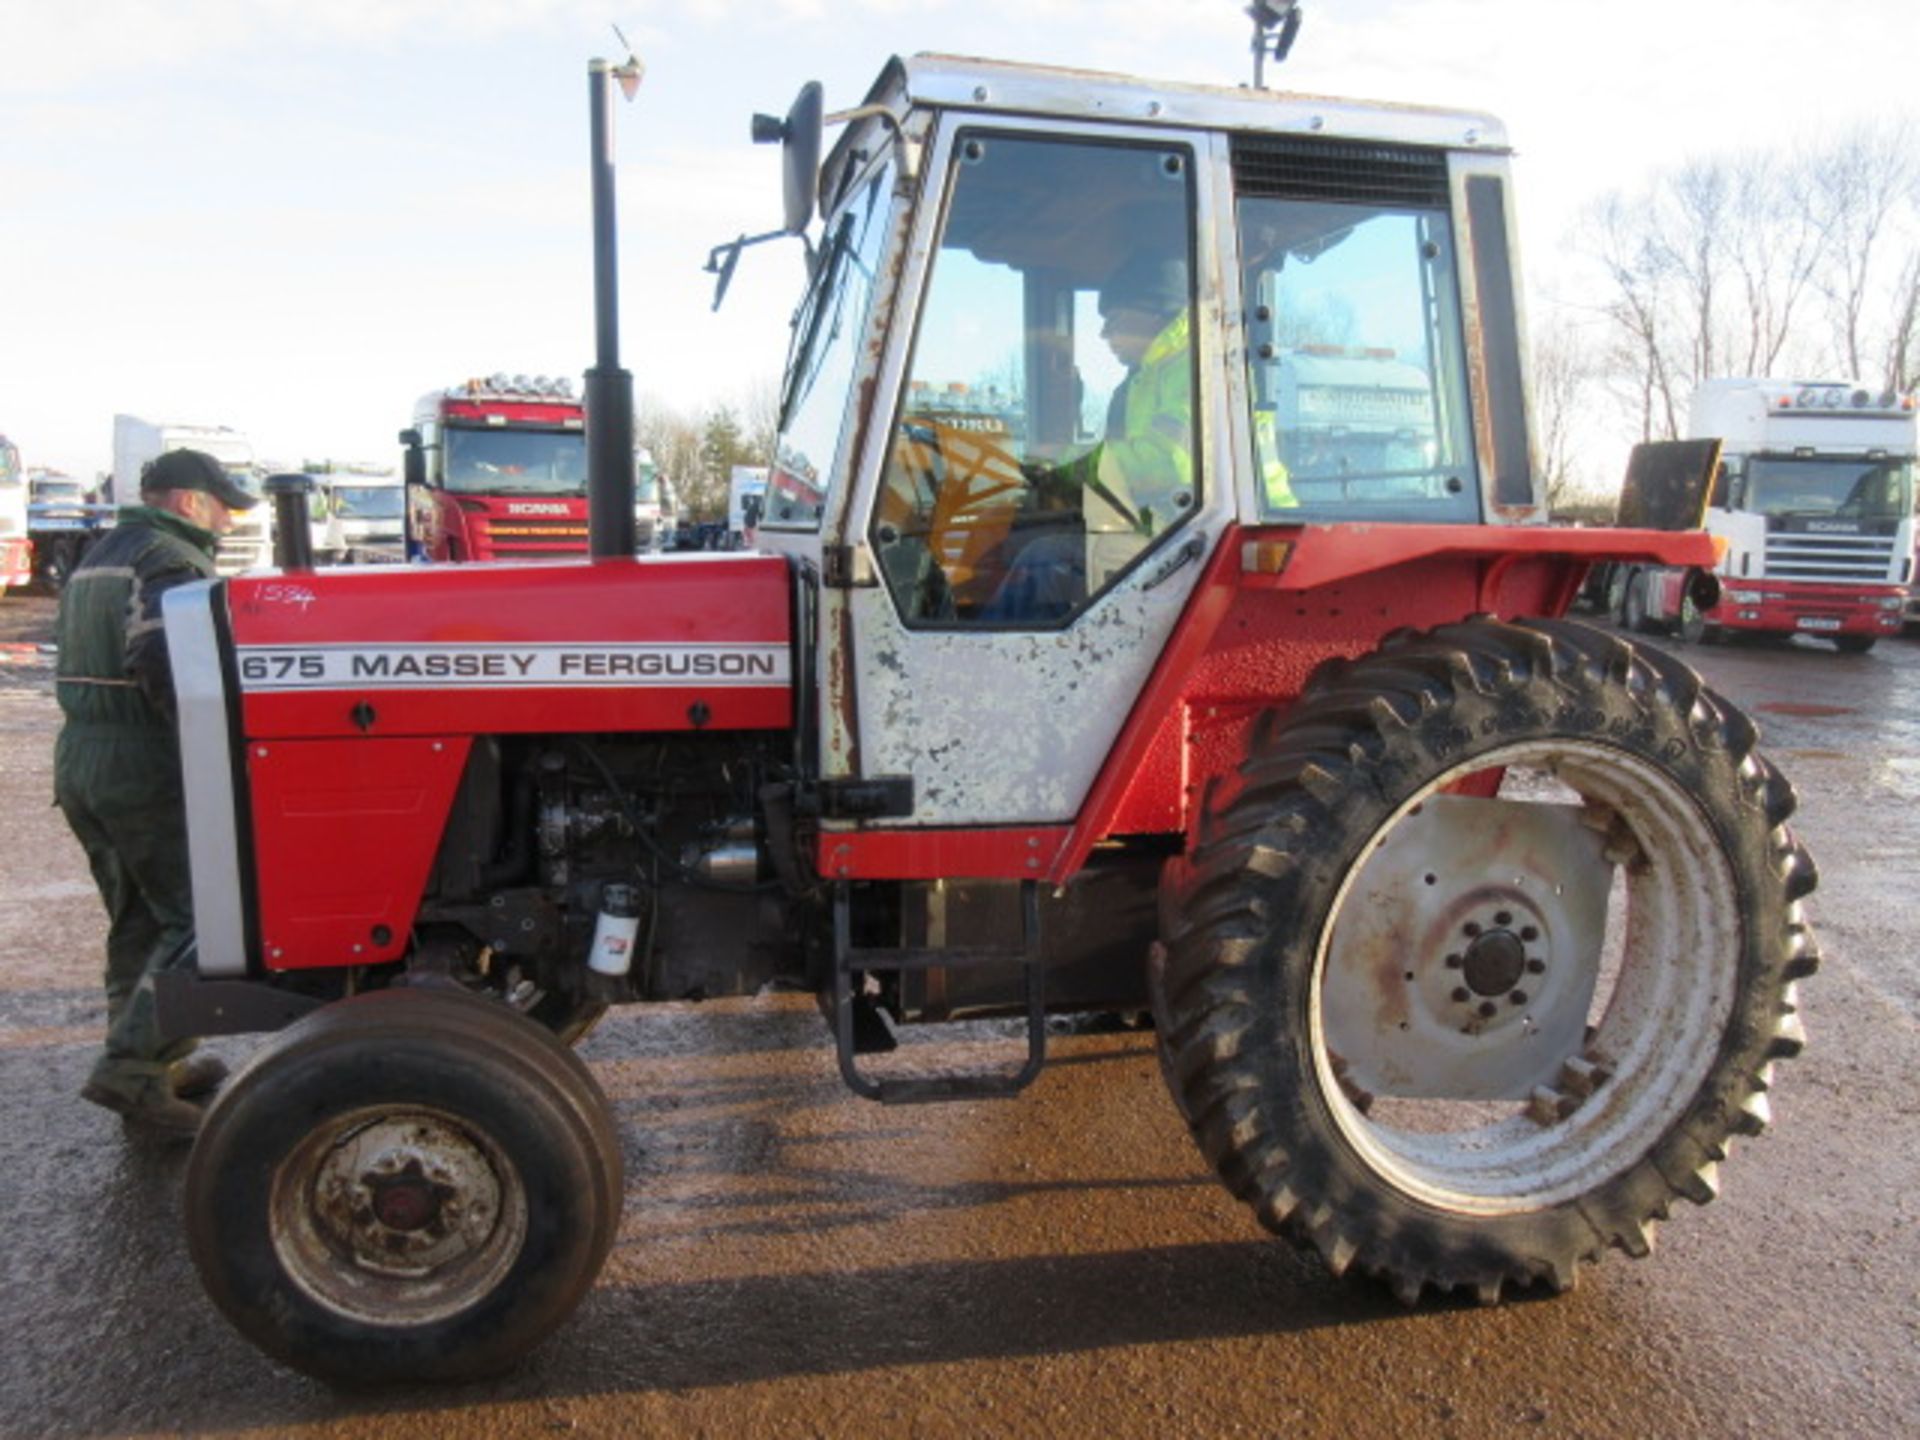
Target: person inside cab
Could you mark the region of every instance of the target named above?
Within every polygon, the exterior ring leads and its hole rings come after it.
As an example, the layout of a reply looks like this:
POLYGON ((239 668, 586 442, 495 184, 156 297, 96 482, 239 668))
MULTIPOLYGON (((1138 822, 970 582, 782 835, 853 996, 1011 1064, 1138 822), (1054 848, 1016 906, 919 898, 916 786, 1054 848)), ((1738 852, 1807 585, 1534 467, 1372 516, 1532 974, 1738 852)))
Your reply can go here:
POLYGON ((1005 622, 1055 619, 1065 615, 1127 567, 1159 535, 1172 526, 1194 503, 1193 365, 1189 271, 1184 259, 1160 254, 1139 254, 1122 263, 1098 288, 1101 337, 1126 373, 1109 398, 1103 438, 1091 450, 1064 464, 1023 466, 1041 509, 1076 514, 1079 523, 1028 538, 1008 560, 1006 577, 985 618, 1005 622))

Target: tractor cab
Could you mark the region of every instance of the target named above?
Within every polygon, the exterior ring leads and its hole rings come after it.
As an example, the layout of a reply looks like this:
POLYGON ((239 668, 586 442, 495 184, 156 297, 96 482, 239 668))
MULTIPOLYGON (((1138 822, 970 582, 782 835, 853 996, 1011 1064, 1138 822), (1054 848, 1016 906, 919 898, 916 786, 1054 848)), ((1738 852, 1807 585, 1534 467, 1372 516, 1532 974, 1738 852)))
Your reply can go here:
MULTIPOLYGON (((1484 528, 1542 521, 1529 463, 1504 132, 1489 116, 1216 87, 1147 85, 1131 78, 924 55, 889 64, 860 107, 827 118, 845 127, 819 171, 811 285, 796 314, 760 542, 822 575, 821 672, 852 674, 854 686, 820 692, 828 775, 911 775, 938 753, 948 778, 916 786, 911 825, 1060 824, 1076 815, 1226 536, 1355 523, 1484 528)), ((796 165, 813 156, 799 102, 779 130, 796 165)))

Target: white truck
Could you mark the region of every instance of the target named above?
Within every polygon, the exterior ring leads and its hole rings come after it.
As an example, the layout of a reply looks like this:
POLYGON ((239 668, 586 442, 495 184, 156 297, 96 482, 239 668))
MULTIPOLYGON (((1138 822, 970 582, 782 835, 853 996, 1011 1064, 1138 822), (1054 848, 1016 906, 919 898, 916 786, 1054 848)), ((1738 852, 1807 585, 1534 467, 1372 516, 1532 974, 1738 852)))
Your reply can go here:
POLYGON ((393 467, 372 463, 330 463, 309 471, 316 483, 311 506, 312 547, 317 561, 333 564, 399 563, 405 560, 404 517, 405 492, 402 478, 393 467))
MULTIPOLYGON (((117 505, 140 504, 140 466, 170 450, 200 450, 218 460, 239 487, 258 496, 261 484, 253 462, 253 447, 245 435, 225 425, 192 425, 170 420, 144 420, 135 414, 113 416, 113 455, 112 502, 117 505)), ((260 504, 249 510, 234 512, 233 529, 221 538, 217 565, 224 576, 273 564, 272 505, 260 504)))
POLYGON ((734 465, 731 469, 726 533, 722 540, 724 548, 750 547, 764 507, 769 475, 768 467, 734 465))
POLYGON ((1914 576, 1914 473, 1917 427, 1916 398, 1842 381, 1802 382, 1755 378, 1705 380, 1695 391, 1689 411, 1689 437, 1722 441, 1721 459, 1706 514, 1706 528, 1725 544, 1718 570, 1720 600, 1704 610, 1690 600, 1684 571, 1629 568, 1614 577, 1616 615, 1628 629, 1646 631, 1678 629, 1686 639, 1711 641, 1735 631, 1787 636, 1798 633, 1829 639, 1844 653, 1865 653, 1882 635, 1898 633, 1914 576))
POLYGON ((1255 362, 1254 375, 1272 412, 1271 432, 1257 419, 1263 455, 1270 434, 1287 471, 1291 493, 1301 507, 1357 506, 1380 514, 1404 503, 1443 503, 1458 487, 1449 488, 1447 468, 1439 466, 1433 376, 1391 348, 1307 344, 1281 349, 1268 365, 1255 362))
POLYGON ((33 556, 29 537, 28 514, 28 485, 16 447, 0 434, 0 595, 9 589, 26 587, 33 579, 33 556))
POLYGON ((677 495, 668 477, 664 474, 648 449, 641 447, 636 451, 635 524, 636 550, 644 553, 666 549, 678 522, 677 495))

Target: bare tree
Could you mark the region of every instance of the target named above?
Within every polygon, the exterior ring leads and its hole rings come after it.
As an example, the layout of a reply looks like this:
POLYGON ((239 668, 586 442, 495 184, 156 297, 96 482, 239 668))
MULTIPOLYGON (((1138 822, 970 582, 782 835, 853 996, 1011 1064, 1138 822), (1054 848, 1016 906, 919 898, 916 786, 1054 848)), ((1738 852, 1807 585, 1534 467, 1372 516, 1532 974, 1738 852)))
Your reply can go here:
POLYGON ((1917 173, 1914 133, 1910 123, 1863 127, 1848 133, 1821 154, 1812 185, 1812 201, 1830 217, 1831 236, 1818 282, 1825 298, 1834 360, 1850 378, 1873 378, 1868 359, 1877 346, 1881 306, 1892 283, 1882 272, 1903 270, 1901 249, 1911 254, 1913 192, 1917 173))
POLYGON ((1770 375, 1786 353, 1830 232, 1809 192, 1812 167, 1804 160, 1784 163, 1765 152, 1730 161, 1734 177, 1734 198, 1728 237, 1728 258, 1738 278, 1737 290, 1744 316, 1744 336, 1728 362, 1735 373, 1758 376, 1770 375))
POLYGON ((739 407, 743 442, 748 456, 742 463, 768 465, 772 463, 777 441, 780 398, 780 381, 771 375, 763 375, 747 385, 739 407))
POLYGON ((1651 203, 1646 199, 1630 200, 1616 192, 1602 197, 1590 210, 1588 231, 1593 237, 1593 258, 1599 262, 1611 291, 1601 307, 1612 327, 1612 371, 1628 385, 1642 439, 1669 438, 1678 433, 1674 378, 1668 356, 1669 339, 1668 262, 1666 250, 1653 239, 1656 228, 1651 203))
POLYGON ((1696 158, 1654 176, 1639 193, 1604 195, 1588 209, 1580 246, 1600 268, 1608 339, 1601 349, 1603 379, 1630 407, 1642 439, 1671 438, 1679 433, 1682 405, 1699 380, 1727 374, 1776 375, 1790 368, 1826 372, 1906 390, 1920 380, 1920 150, 1910 123, 1862 129, 1789 160, 1754 154, 1696 158))
POLYGON ((1544 497, 1550 512, 1557 514, 1588 488, 1588 478, 1578 461, 1578 427, 1598 371, 1588 344, 1568 319, 1558 317, 1534 331, 1532 368, 1533 406, 1539 443, 1539 457, 1544 497))
POLYGON ((701 433, 700 427, 654 396, 642 396, 636 407, 636 437, 649 451, 677 498, 681 512, 691 517, 711 513, 711 499, 703 493, 700 453, 701 433))

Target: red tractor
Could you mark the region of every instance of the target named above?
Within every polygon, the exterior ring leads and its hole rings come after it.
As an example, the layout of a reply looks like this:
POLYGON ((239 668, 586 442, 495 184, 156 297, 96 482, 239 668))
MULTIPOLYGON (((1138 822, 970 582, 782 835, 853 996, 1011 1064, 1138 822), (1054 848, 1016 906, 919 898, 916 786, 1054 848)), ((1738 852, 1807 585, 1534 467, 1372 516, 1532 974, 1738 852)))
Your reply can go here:
POLYGON ((190 809, 198 961, 160 996, 176 1034, 279 1030, 213 1106, 188 1166, 191 1251, 217 1305, 262 1349, 342 1382, 491 1375, 560 1323, 596 1278, 623 1201, 620 1153, 601 1091, 568 1047, 609 1005, 804 987, 819 995, 848 1085, 884 1103, 1013 1095, 1043 1068, 1049 1013, 1150 1010, 1172 1099, 1220 1177, 1265 1226, 1403 1297, 1565 1287, 1609 1245, 1642 1256, 1676 1198, 1706 1202, 1731 1142, 1766 1125, 1774 1062, 1801 1049, 1794 983, 1817 964, 1801 905, 1816 871, 1787 827, 1794 792, 1757 751, 1754 724, 1669 656, 1559 618, 1596 561, 1712 568, 1697 486, 1671 530, 1551 527, 1533 471, 1507 143, 1488 116, 922 56, 888 65, 822 164, 819 87, 755 131, 785 145, 788 224, 810 252, 755 553, 633 557, 618 404, 589 400, 595 557, 555 564, 252 573, 168 596, 190 809), (1001 1015, 1012 1054, 994 1073, 902 1071, 897 1027, 1001 1015))

